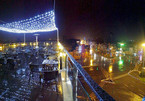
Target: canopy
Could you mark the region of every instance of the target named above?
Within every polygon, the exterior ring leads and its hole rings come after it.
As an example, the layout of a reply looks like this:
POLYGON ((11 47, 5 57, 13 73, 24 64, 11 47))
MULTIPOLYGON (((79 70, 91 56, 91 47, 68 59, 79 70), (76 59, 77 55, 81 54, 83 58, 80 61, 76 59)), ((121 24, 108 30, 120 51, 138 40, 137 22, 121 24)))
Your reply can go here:
POLYGON ((28 19, 15 22, 9 23, 4 24, 0 25, 0 30, 14 33, 28 33, 43 32, 52 31, 57 30, 55 23, 55 15, 53 10, 48 12, 47 12, 43 14, 39 15, 33 17, 28 19))

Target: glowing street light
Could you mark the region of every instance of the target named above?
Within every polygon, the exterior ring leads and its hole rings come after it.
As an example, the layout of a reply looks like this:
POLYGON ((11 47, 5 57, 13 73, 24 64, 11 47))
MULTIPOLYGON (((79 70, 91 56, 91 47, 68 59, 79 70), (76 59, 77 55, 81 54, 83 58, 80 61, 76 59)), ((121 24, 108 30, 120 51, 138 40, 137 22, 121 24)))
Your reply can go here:
POLYGON ((143 43, 142 46, 145 47, 145 43, 143 43))
POLYGON ((1 52, 3 48, 1 47, 3 46, 0 46, 0 50, 1 52))
POLYGON ((63 54, 61 51, 59 54, 60 57, 64 55, 63 54))
POLYGON ((93 49, 90 49, 90 54, 94 53, 93 52, 93 49))
POLYGON ((27 44, 25 43, 21 43, 21 46, 25 46, 27 44))
POLYGON ((36 48, 39 48, 38 43, 38 35, 40 34, 34 34, 36 37, 36 48))
POLYGON ((93 59, 91 59, 90 62, 90 66, 93 66, 93 59))
POLYGON ((120 43, 120 45, 121 47, 125 45, 124 43, 120 43))
MULTIPOLYGON (((144 66, 144 48, 143 49, 143 59, 142 57, 143 64, 143 68, 144 66)), ((142 47, 144 47, 145 47, 145 42, 144 44, 143 42, 142 47)))
POLYGON ((109 67, 109 73, 112 73, 113 69, 113 66, 111 64, 109 67))
POLYGON ((59 41, 58 43, 58 48, 61 50, 63 50, 63 47, 59 41))
POLYGON ((123 60, 120 60, 119 63, 119 65, 123 65, 123 60))

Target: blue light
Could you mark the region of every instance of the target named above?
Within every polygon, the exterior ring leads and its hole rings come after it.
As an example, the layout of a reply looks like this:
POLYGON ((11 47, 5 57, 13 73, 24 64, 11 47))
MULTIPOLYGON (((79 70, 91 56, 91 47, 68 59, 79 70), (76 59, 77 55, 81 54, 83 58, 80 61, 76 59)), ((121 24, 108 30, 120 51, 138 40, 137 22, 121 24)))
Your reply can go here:
POLYGON ((53 9, 52 11, 47 12, 43 14, 35 16, 31 18, 24 20, 23 20, 16 22, 8 23, 0 25, 0 30, 14 33, 28 33, 43 32, 52 31, 57 30, 57 28, 55 24, 55 17, 53 9))

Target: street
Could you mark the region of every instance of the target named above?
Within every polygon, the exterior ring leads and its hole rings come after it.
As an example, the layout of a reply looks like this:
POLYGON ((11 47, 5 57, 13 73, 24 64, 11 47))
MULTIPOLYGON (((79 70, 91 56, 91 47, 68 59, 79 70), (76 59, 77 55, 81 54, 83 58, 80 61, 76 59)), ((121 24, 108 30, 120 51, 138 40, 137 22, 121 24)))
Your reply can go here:
POLYGON ((135 57, 130 57, 126 56, 120 57, 116 57, 112 59, 108 59, 102 56, 98 55, 96 56, 96 60, 93 61, 93 66, 83 66, 83 67, 96 82, 107 92, 116 100, 119 101, 142 101, 142 99, 145 95, 145 83, 136 78, 136 76, 134 72, 139 68, 139 66, 137 62, 137 58, 136 60, 135 57), (134 71, 131 71, 132 70, 134 71))

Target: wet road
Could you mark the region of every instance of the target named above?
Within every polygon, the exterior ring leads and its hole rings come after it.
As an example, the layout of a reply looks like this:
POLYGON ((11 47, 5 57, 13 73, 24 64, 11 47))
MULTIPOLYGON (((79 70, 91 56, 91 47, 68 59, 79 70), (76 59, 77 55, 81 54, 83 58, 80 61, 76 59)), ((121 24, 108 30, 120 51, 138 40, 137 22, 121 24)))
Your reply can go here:
POLYGON ((136 59, 129 57, 131 58, 127 58, 127 56, 123 57, 116 57, 112 59, 108 59, 102 56, 97 55, 96 60, 94 60, 94 64, 95 64, 100 68, 102 68, 102 73, 103 71, 105 76, 106 75, 110 73, 112 74, 112 77, 114 77, 122 75, 130 71, 131 70, 133 70, 136 64, 135 64, 137 60, 134 60, 136 59))
POLYGON ((134 57, 125 56, 123 57, 117 57, 112 59, 108 59, 98 55, 96 55, 96 60, 93 60, 93 65, 91 66, 83 66, 84 68, 97 83, 106 91, 116 100, 119 101, 142 101, 142 99, 145 95, 145 83, 137 79, 132 77, 133 76, 128 75, 129 71, 132 70, 137 69, 138 67, 137 59, 134 57), (109 81, 108 83, 108 80, 112 80, 111 82, 109 81))

